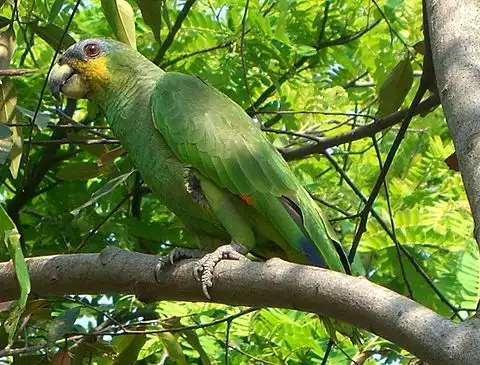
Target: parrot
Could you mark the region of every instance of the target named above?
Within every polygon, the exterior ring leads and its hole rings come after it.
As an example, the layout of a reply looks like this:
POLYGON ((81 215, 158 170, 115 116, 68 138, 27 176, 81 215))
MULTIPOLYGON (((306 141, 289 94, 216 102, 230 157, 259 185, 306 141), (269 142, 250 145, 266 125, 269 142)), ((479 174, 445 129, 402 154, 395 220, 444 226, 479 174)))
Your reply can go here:
MULTIPOLYGON (((49 74, 48 81, 52 94, 59 99, 62 94, 71 98, 92 100, 102 111, 113 132, 128 153, 147 186, 160 201, 181 220, 199 248, 209 252, 198 260, 194 270, 206 297, 211 298, 208 289, 212 287, 212 277, 215 264, 224 259, 243 260, 247 253, 265 259, 277 257, 297 263, 318 266, 349 274, 351 267, 340 242, 324 213, 302 185, 278 151, 246 112, 230 98, 197 77, 176 72, 166 72, 126 44, 108 38, 92 38, 77 42, 59 56, 49 74)), ((179 248, 168 257, 170 262, 187 257, 199 257, 179 248)), ((166 262, 161 258, 155 271, 161 271, 166 262)))

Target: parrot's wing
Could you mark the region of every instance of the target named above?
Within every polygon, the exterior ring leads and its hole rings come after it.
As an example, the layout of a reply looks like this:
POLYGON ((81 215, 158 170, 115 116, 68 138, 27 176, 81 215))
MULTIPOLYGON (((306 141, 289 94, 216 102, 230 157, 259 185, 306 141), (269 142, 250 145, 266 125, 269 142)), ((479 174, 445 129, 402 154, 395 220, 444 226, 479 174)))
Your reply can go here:
POLYGON ((300 184, 280 154, 240 106, 218 91, 195 77, 173 72, 164 74, 157 82, 152 98, 152 110, 154 123, 176 156, 183 162, 191 166, 220 186, 235 194, 242 196, 248 196, 262 213, 271 221, 293 247, 307 257, 311 263, 324 264, 331 268, 342 271, 347 264, 337 240, 333 239, 334 233, 328 222, 300 184), (298 212, 305 226, 299 230, 293 216, 298 212))
POLYGON ((178 73, 167 73, 158 81, 152 98, 153 114, 156 126, 179 159, 192 166, 220 186, 236 194, 252 195, 256 192, 269 193, 277 196, 288 195, 297 190, 297 183, 288 166, 281 156, 240 107, 224 95, 197 78, 178 73))

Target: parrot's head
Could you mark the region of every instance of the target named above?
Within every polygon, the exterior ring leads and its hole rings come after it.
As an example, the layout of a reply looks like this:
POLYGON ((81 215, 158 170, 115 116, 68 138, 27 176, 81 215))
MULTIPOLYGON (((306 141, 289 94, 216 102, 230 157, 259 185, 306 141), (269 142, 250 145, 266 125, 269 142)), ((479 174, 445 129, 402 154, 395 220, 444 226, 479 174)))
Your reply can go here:
POLYGON ((53 67, 49 76, 49 82, 52 93, 56 98, 60 98, 60 92, 69 97, 78 99, 85 98, 90 98, 97 92, 105 89, 118 74, 125 71, 128 73, 128 65, 133 63, 131 57, 139 57, 138 53, 123 43, 109 39, 93 38, 78 42, 66 50, 58 59, 53 67))

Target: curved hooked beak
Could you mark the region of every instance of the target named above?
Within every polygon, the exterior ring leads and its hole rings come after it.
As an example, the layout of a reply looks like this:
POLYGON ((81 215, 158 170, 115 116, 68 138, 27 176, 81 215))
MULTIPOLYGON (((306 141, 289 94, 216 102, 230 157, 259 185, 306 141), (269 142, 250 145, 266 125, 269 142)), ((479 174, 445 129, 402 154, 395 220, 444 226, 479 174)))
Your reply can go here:
POLYGON ((49 76, 48 80, 51 92, 56 99, 60 99, 60 95, 61 93, 69 97, 77 99, 85 98, 88 92, 90 91, 87 82, 79 75, 75 71, 72 67, 67 64, 60 65, 57 62, 53 67, 49 76))

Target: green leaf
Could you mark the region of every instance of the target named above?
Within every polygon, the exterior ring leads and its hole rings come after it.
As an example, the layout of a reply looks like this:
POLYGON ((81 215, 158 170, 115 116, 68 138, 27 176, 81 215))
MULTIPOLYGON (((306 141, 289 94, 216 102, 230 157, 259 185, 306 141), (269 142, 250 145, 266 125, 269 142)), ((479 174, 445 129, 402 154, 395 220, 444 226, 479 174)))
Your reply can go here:
POLYGON ((275 38, 281 41, 286 44, 290 44, 291 42, 288 36, 286 27, 287 27, 286 21, 286 17, 288 12, 288 0, 281 0, 277 3, 279 4, 278 6, 280 15, 276 25, 275 32, 274 37, 275 35, 275 38))
POLYGON ((9 342, 11 343, 13 339, 19 319, 25 308, 27 302, 28 294, 30 293, 31 287, 28 270, 23 254, 20 243, 20 235, 14 223, 4 209, 2 205, 0 205, 0 238, 5 244, 7 248, 14 265, 15 272, 19 283, 20 291, 20 297, 14 308, 11 312, 9 317, 5 323, 5 328, 9 335, 9 342))
POLYGON ((404 59, 396 65, 381 86, 379 90, 379 107, 376 115, 382 117, 390 114, 396 111, 400 108, 412 85, 413 81, 413 71, 411 63, 408 59, 404 59))
MULTIPOLYGON (((71 365, 84 365, 84 359, 88 359, 94 356, 102 357, 109 360, 108 364, 112 364, 117 355, 117 349, 111 343, 98 339, 93 336, 84 338, 79 345, 74 347, 71 351, 73 356, 71 365)), ((106 364, 103 362, 99 362, 99 364, 106 364)))
POLYGON ((64 37, 62 42, 60 45, 60 41, 64 33, 64 29, 58 26, 53 24, 49 24, 45 26, 38 26, 36 22, 31 22, 27 24, 32 30, 36 34, 41 38, 54 49, 64 50, 75 43, 77 43, 75 39, 67 33, 64 37))
POLYGON ((133 9, 127 1, 123 0, 101 0, 101 2, 104 14, 117 39, 129 45, 136 50, 135 20, 133 9))
POLYGON ((152 30, 154 36, 157 42, 160 42, 160 34, 162 22, 162 0, 136 0, 136 2, 141 11, 143 18, 145 22, 152 30))
POLYGON ((199 354, 202 365, 210 365, 211 363, 207 353, 201 344, 199 340, 199 337, 197 333, 193 330, 186 330, 181 332, 180 333, 180 334, 199 354))
POLYGON ((101 175, 102 171, 96 163, 90 162, 73 162, 63 166, 57 173, 56 176, 60 179, 68 181, 87 180, 101 175))
POLYGON ((51 343, 57 340, 63 338, 67 334, 71 333, 75 322, 79 315, 80 311, 80 307, 75 307, 66 310, 61 314, 55 318, 51 323, 47 335, 47 340, 51 343))
POLYGON ((297 53, 298 55, 303 56, 307 56, 307 57, 315 55, 317 52, 317 50, 313 47, 306 45, 300 45, 296 47, 297 53))
POLYGON ((117 358, 113 364, 120 365, 131 365, 135 364, 139 353, 146 341, 146 335, 124 335, 115 337, 112 342, 117 348, 119 353, 117 358))
POLYGON ((424 40, 422 40, 413 45, 413 47, 417 53, 424 55, 425 47, 424 40))
POLYGON ((57 18, 64 4, 64 0, 55 0, 51 8, 48 18, 48 22, 49 24, 54 22, 55 18, 57 18))
POLYGON ((71 214, 76 215, 83 209, 89 206, 102 197, 108 194, 117 188, 121 184, 127 180, 136 170, 133 170, 128 173, 123 174, 111 180, 102 186, 100 189, 93 193, 90 199, 79 207, 71 211, 71 214))
POLYGON ((182 365, 187 365, 186 359, 183 353, 182 347, 175 336, 172 333, 166 332, 157 334, 158 338, 162 341, 166 348, 168 353, 172 360, 174 360, 177 364, 182 365))
POLYGON ((153 354, 159 353, 163 353, 165 348, 164 344, 155 336, 156 337, 152 337, 148 338, 138 355, 137 360, 138 361, 140 361, 152 355, 153 354))
POLYGON ((467 247, 466 251, 462 256, 458 270, 456 275, 463 288, 462 292, 463 302, 459 305, 462 307, 474 307, 480 299, 480 268, 479 264, 480 260, 479 252, 474 241, 470 239, 467 243, 467 247))

